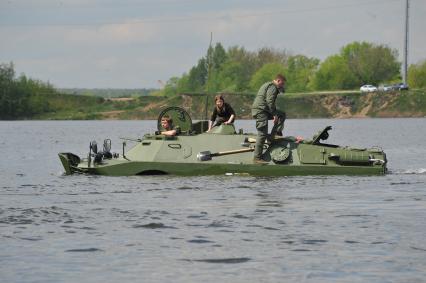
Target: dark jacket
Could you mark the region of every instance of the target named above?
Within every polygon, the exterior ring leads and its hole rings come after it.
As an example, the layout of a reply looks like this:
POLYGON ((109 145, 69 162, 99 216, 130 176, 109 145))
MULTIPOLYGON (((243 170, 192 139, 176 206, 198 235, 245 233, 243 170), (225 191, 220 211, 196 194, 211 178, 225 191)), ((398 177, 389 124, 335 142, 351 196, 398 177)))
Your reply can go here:
POLYGON ((215 106, 211 116, 210 121, 214 122, 218 118, 219 118, 224 121, 228 121, 232 114, 233 115, 235 116, 235 112, 231 106, 227 103, 224 103, 223 107, 219 110, 215 106))
POLYGON ((272 116, 276 115, 276 98, 279 93, 283 93, 283 89, 278 89, 273 82, 267 82, 261 86, 257 94, 252 106, 252 117, 256 116, 258 113, 265 112, 272 116))

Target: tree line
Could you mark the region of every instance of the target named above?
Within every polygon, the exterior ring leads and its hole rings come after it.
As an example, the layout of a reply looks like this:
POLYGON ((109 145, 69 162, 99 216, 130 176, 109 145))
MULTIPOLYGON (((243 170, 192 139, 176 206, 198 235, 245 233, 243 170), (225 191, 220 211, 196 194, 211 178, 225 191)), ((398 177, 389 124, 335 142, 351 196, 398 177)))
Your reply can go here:
POLYGON ((13 63, 0 63, 0 120, 15 119, 32 118, 44 113, 66 110, 75 111, 84 107, 96 105, 102 103, 105 99, 98 97, 76 96, 63 94, 53 87, 49 82, 45 82, 27 77, 23 74, 16 76, 13 63))
MULTIPOLYGON (((285 50, 278 50, 265 47, 254 52, 238 46, 233 46, 225 50, 221 43, 209 47, 206 55, 199 59, 196 65, 180 77, 173 77, 168 80, 162 92, 163 95, 170 96, 180 93, 191 92, 256 92, 264 82, 272 80, 275 74, 282 73, 287 77, 287 92, 299 92, 329 90, 350 90, 357 89, 364 84, 372 84, 376 85, 401 81, 401 64, 398 60, 398 51, 385 45, 363 42, 353 42, 341 48, 339 53, 328 57, 322 62, 319 59, 302 55, 293 55, 285 50)), ((410 66, 409 73, 409 82, 412 87, 425 87, 426 79, 424 75, 425 63, 410 66)))
POLYGON ((16 117, 30 117, 38 113, 41 113, 49 111, 49 105, 46 97, 57 93, 57 92, 52 85, 36 80, 30 79, 23 75, 16 78, 13 63, 8 64, 0 64, 0 119, 12 119, 16 117))

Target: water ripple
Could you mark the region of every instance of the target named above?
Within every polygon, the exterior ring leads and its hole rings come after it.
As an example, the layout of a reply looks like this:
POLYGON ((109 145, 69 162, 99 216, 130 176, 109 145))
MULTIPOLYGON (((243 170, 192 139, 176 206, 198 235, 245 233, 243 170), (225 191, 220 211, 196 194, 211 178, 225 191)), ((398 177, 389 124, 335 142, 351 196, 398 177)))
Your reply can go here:
POLYGON ((314 245, 329 242, 326 240, 317 240, 314 239, 310 240, 303 240, 302 243, 305 244, 314 245))
POLYGON ((171 226, 167 226, 162 223, 150 223, 148 224, 137 224, 132 226, 132 228, 138 228, 155 229, 178 229, 175 227, 171 226))
POLYGON ((421 251, 425 251, 426 253, 426 248, 422 248, 411 246, 410 247, 411 249, 421 251))
POLYGON ((215 243, 212 241, 201 239, 192 239, 194 240, 189 240, 186 242, 191 243, 203 244, 206 243, 215 243))
POLYGON ((239 258, 220 258, 202 259, 184 259, 185 261, 198 262, 212 263, 221 264, 234 264, 243 263, 247 262, 251 260, 251 258, 246 257, 243 257, 239 258))
POLYGON ((83 249, 73 249, 65 250, 65 252, 100 252, 104 251, 104 250, 96 248, 87 248, 83 249))

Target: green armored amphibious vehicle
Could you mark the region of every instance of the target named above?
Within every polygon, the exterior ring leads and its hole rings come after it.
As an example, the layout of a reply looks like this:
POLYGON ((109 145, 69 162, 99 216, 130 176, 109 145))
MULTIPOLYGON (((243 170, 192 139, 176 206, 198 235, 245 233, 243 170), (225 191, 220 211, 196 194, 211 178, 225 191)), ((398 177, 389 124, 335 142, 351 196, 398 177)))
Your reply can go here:
POLYGON ((241 129, 237 134, 233 125, 223 125, 213 128, 210 132, 206 132, 208 121, 199 121, 193 124, 188 112, 175 106, 163 110, 158 119, 158 130, 162 131, 161 118, 167 115, 173 120, 175 127, 179 125, 180 133, 175 136, 167 136, 158 133, 147 134, 141 139, 125 139, 119 153, 111 153, 111 139, 104 140, 103 151, 98 151, 96 142, 91 142, 89 153, 84 159, 72 153, 58 153, 65 170, 66 174, 83 173, 114 176, 171 174, 176 175, 212 175, 217 174, 265 176, 318 175, 381 175, 387 172, 387 161, 385 153, 379 148, 361 149, 321 143, 328 138, 330 126, 317 133, 312 140, 298 141, 293 137, 281 137, 268 140, 264 147, 264 159, 269 162, 265 164, 253 164, 253 152, 256 140, 256 135, 243 133, 241 129), (126 150, 126 143, 130 140, 136 143, 132 148, 126 150))

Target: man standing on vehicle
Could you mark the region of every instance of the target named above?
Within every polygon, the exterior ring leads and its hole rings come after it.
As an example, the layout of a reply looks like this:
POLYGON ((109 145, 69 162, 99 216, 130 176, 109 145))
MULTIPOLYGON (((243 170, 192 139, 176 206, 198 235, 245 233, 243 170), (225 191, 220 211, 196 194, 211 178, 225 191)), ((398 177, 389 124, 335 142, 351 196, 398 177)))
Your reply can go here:
POLYGON ((279 93, 284 93, 284 87, 287 79, 279 73, 272 82, 267 82, 260 87, 252 106, 252 116, 256 121, 256 128, 258 132, 257 136, 253 162, 255 163, 264 164, 269 163, 262 158, 263 147, 268 135, 268 120, 272 119, 274 124, 270 135, 272 140, 275 135, 282 136, 282 131, 284 127, 284 122, 286 118, 286 113, 276 109, 276 98, 279 93))

